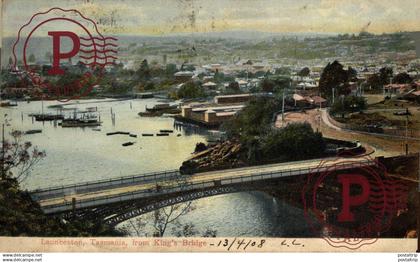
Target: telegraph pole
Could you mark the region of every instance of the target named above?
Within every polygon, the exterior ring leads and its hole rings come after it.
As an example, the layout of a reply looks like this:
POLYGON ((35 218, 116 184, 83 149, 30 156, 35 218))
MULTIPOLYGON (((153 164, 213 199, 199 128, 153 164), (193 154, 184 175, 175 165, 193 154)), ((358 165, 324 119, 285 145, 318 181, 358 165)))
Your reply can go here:
POLYGON ((405 123, 406 121, 405 128, 405 150, 407 156, 408 154, 408 114, 409 112, 407 107, 406 112, 406 119, 405 123))
POLYGON ((2 127, 2 157, 1 162, 2 160, 1 169, 1 176, 2 178, 5 177, 5 132, 4 134, 5 130, 5 125, 3 122, 2 127))
POLYGON ((284 121, 284 117, 285 103, 285 89, 283 89, 282 102, 282 125, 284 121))

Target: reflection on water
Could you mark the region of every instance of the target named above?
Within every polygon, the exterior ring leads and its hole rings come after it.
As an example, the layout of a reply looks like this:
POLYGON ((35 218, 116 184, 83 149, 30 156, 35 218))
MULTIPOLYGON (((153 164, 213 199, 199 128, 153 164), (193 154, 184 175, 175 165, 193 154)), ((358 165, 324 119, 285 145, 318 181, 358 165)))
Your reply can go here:
MULTIPOLYGON (((42 133, 24 136, 25 140, 30 141, 40 149, 45 150, 47 155, 34 169, 31 176, 26 180, 24 186, 29 189, 41 188, 150 172, 173 169, 178 169, 182 162, 191 155, 196 143, 205 141, 207 133, 204 129, 188 125, 175 125, 173 119, 168 117, 149 118, 138 116, 138 112, 144 111, 146 106, 151 107, 159 102, 154 99, 116 101, 107 99, 103 100, 87 100, 73 101, 64 107, 81 110, 91 107, 97 107, 102 123, 99 132, 90 127, 82 128, 63 128, 51 122, 36 122, 27 114, 45 112, 54 113, 58 110, 47 107, 58 103, 54 101, 43 101, 38 101, 29 103, 19 102, 16 108, 2 108, 2 115, 6 114, 11 123, 6 128, 6 133, 15 130, 26 131, 32 129, 42 129, 42 133), (158 133, 160 129, 175 129, 174 133, 166 137, 141 137, 142 133, 158 133), (127 131, 139 136, 134 138, 123 135, 106 136, 106 132, 127 131), (121 143, 136 142, 133 146, 123 147, 121 143), (115 123, 113 124, 111 112, 115 115, 115 123)), ((260 192, 243 192, 205 198, 194 201, 196 209, 181 218, 182 223, 192 222, 200 232, 210 228, 218 231, 218 236, 311 236, 304 220, 302 211, 260 192)), ((63 110, 66 114, 71 115, 73 110, 63 110)))
MULTIPOLYGON (((240 236, 255 237, 311 237, 315 236, 309 227, 305 219, 303 211, 288 204, 281 200, 276 199, 262 192, 241 192, 222 195, 205 198, 193 201, 194 210, 179 218, 179 220, 182 224, 193 223, 200 235, 208 229, 217 230, 217 237, 236 237, 240 236)), ((150 235, 153 230, 150 220, 144 231, 150 235)), ((165 236, 169 236, 173 235, 172 224, 166 231, 165 236)), ((129 223, 125 222, 118 225, 121 227, 129 223)), ((135 235, 135 230, 130 230, 131 234, 135 235)))

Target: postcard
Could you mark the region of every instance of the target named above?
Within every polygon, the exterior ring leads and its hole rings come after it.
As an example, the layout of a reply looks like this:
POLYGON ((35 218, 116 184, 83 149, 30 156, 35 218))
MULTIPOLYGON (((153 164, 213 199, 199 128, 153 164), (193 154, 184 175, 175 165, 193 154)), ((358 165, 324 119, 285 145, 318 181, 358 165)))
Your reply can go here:
POLYGON ((417 0, 342 0, 242 0, 71 0, 1 0, 1 101, 0 252, 347 252, 383 252, 414 253, 419 250, 420 98, 420 5, 417 0))

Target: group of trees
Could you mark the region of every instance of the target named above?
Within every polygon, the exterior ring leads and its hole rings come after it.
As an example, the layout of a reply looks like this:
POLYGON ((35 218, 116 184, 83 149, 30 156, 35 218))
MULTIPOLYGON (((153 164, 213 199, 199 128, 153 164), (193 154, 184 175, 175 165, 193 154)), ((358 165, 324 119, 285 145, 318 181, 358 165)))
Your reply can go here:
POLYGON ((348 113, 359 112, 365 109, 366 109, 367 105, 366 101, 364 97, 354 96, 340 96, 342 97, 336 99, 334 103, 332 105, 330 109, 331 114, 335 115, 339 114, 343 119, 346 113, 348 113))
POLYGON ((204 90, 199 82, 189 81, 185 83, 178 89, 177 94, 176 93, 178 99, 187 98, 197 98, 202 97, 205 95, 204 90))
MULTIPOLYGON (((322 72, 319 84, 319 89, 322 95, 328 98, 332 96, 332 89, 335 88, 336 95, 348 95, 350 92, 349 86, 349 82, 353 82, 358 81, 357 76, 357 71, 351 67, 346 70, 337 60, 332 63, 328 63, 322 72)), ((400 73, 394 76, 392 67, 382 67, 379 72, 372 75, 367 79, 365 85, 372 89, 382 89, 384 85, 390 84, 391 82, 397 84, 403 84, 412 83, 413 79, 405 72, 400 73)), ((305 69, 303 69, 297 74, 300 75, 307 72, 301 72, 305 69)))
POLYGON ((291 80, 289 76, 279 75, 273 75, 265 78, 259 83, 259 87, 260 91, 265 92, 277 93, 290 86, 291 80))
POLYGON ((351 67, 346 70, 337 60, 332 63, 328 63, 324 69, 321 75, 319 83, 319 90, 322 96, 327 97, 327 98, 332 97, 333 87, 335 90, 335 95, 348 95, 350 92, 349 86, 349 82, 357 80, 357 71, 351 67))
POLYGON ((275 157, 286 160, 295 160, 312 158, 322 156, 325 150, 325 143, 321 133, 313 131, 312 127, 307 123, 293 123, 295 124, 290 124, 280 129, 275 129, 263 137, 261 144, 262 157, 265 159, 275 157))
POLYGON ((366 83, 370 88, 375 89, 382 89, 383 85, 389 84, 391 79, 393 75, 393 69, 389 67, 384 67, 380 69, 379 73, 377 73, 371 76, 367 79, 367 83, 366 83))
POLYGON ((268 161, 276 159, 285 161, 303 159, 319 156, 324 152, 325 145, 321 134, 313 131, 310 125, 306 123, 292 123, 281 129, 275 129, 273 125, 276 118, 277 114, 281 109, 281 99, 265 97, 257 97, 249 102, 247 106, 236 116, 232 120, 225 123, 221 128, 227 132, 228 137, 232 139, 238 139, 245 149, 246 155, 244 156, 249 163, 257 163, 263 161, 268 161))

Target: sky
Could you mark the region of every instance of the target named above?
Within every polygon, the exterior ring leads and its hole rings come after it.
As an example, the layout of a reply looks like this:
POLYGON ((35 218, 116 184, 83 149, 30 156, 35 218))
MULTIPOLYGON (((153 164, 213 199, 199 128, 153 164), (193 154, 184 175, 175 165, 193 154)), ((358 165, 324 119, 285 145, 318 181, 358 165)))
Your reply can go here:
POLYGON ((211 32, 247 30, 269 32, 322 33, 357 33, 364 30, 374 33, 405 31, 420 31, 420 0, 2 0, 2 36, 14 36, 21 25, 25 24, 34 13, 47 10, 52 7, 73 8, 78 10, 85 15, 99 22, 101 30, 109 34, 148 35, 160 35, 190 32, 211 32), (113 20, 108 19, 112 16, 113 20))

